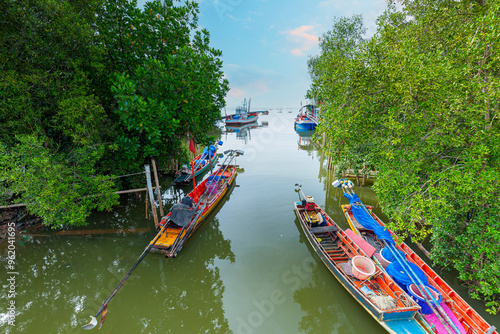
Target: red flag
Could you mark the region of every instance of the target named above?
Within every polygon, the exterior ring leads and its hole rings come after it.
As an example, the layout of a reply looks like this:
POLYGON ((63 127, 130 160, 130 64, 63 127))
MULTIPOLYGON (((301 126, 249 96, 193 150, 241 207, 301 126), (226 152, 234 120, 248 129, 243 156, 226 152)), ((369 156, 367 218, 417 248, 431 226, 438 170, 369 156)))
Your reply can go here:
POLYGON ((190 139, 189 149, 193 154, 194 156, 195 154, 195 146, 192 136, 190 139))

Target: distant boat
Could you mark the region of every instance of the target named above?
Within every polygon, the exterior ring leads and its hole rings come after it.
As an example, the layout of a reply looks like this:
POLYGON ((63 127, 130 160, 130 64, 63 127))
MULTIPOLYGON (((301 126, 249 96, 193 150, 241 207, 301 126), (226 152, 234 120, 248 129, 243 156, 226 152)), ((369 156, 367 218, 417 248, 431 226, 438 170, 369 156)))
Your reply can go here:
POLYGON ((259 112, 250 112, 250 106, 251 98, 248 102, 248 107, 247 104, 246 99, 244 99, 243 105, 236 108, 236 113, 234 114, 223 117, 225 120, 225 124, 231 126, 238 125, 242 125, 252 123, 257 121, 259 116, 259 112))
POLYGON ((345 232, 315 203, 311 196, 307 196, 303 201, 294 203, 296 213, 303 231, 312 247, 329 270, 338 280, 342 285, 387 332, 395 334, 404 333, 420 334, 431 333, 415 318, 420 308, 394 281, 388 274, 376 267, 372 260, 368 258, 364 250, 352 240, 350 236, 345 232))
POLYGON ((295 130, 300 131, 314 130, 319 123, 319 108, 311 104, 309 104, 300 108, 299 113, 296 118, 294 124, 295 130))

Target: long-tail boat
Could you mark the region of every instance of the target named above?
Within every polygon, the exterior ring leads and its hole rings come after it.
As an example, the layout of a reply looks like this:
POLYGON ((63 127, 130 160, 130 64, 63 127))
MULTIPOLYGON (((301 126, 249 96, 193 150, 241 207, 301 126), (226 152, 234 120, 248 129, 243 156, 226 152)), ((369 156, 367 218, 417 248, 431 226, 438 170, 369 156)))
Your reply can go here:
POLYGON ((163 217, 159 225, 160 230, 154 240, 156 240, 151 248, 151 252, 164 254, 167 257, 175 258, 186 242, 201 225, 206 217, 218 204, 226 193, 233 182, 236 174, 236 165, 231 164, 232 159, 238 155, 242 155, 244 151, 238 150, 229 150, 223 153, 228 154, 226 158, 216 171, 198 185, 185 197, 178 203, 173 206, 167 216, 163 217))
POLYGON ((174 177, 173 184, 179 184, 191 182, 193 175, 196 179, 200 175, 205 173, 210 169, 214 167, 217 161, 218 157, 217 153, 218 145, 222 145, 222 141, 220 141, 216 144, 207 146, 201 154, 192 159, 190 165, 186 165, 177 171, 174 177))
MULTIPOLYGON (((426 277, 428 284, 440 293, 442 297, 441 306, 457 326, 458 330, 462 333, 491 334, 498 334, 494 327, 489 324, 451 287, 404 242, 396 246, 397 250, 403 254, 408 262, 412 263, 422 270, 426 277)), ((367 242, 377 250, 374 256, 375 260, 386 266, 390 263, 382 256, 381 252, 384 248, 384 241, 379 239, 374 231, 362 225, 356 218, 353 212, 352 205, 363 205, 357 195, 353 198, 353 196, 348 194, 347 198, 351 200, 349 205, 342 205, 342 209, 347 220, 352 229, 367 242)), ((433 314, 424 314, 423 316, 430 326, 434 327, 435 333, 446 333, 450 331, 450 328, 445 328, 433 314)), ((372 212, 372 206, 365 206, 373 219, 379 226, 383 227, 395 238, 395 234, 387 228, 381 219, 372 212)), ((414 298, 420 294, 416 291, 413 291, 414 298)))
POLYGON ((360 246, 351 239, 313 200, 310 196, 303 196, 304 200, 294 203, 295 211, 303 231, 312 247, 330 271, 344 287, 381 326, 390 333, 433 333, 416 319, 420 306, 409 297, 404 290, 397 285, 387 273, 374 265, 360 246))

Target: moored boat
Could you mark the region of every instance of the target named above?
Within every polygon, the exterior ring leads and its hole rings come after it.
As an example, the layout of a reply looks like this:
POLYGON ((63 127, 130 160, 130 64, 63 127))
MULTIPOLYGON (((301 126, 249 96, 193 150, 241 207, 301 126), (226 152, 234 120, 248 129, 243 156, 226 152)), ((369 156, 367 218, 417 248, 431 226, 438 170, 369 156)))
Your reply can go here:
MULTIPOLYGON (((399 245, 395 245, 398 252, 403 255, 405 260, 421 270, 425 277, 427 284, 432 288, 431 293, 436 292, 436 296, 439 296, 439 304, 449 318, 456 325, 455 329, 439 320, 437 316, 429 309, 425 312, 425 304, 421 315, 425 318, 429 325, 434 327, 436 333, 460 332, 461 333, 477 333, 498 334, 494 327, 490 325, 449 285, 404 242, 399 245)), ((398 264, 396 259, 391 251, 387 248, 385 244, 370 227, 360 222, 363 219, 356 215, 356 210, 359 211, 359 207, 364 206, 357 195, 347 194, 350 204, 346 205, 342 205, 342 209, 349 224, 354 231, 376 249, 374 256, 375 260, 387 268, 391 263, 398 264)), ((387 228, 381 219, 372 212, 372 207, 366 205, 363 211, 370 215, 373 221, 379 226, 383 228, 394 238, 395 234, 387 228)), ((415 284, 406 285, 406 288, 412 297, 418 301, 423 305, 423 299, 415 284)), ((404 286, 404 281, 399 283, 404 286)))
POLYGON ((163 217, 159 226, 160 230, 154 240, 155 240, 150 252, 161 253, 168 257, 176 257, 186 242, 201 225, 206 217, 217 205, 228 191, 236 175, 236 165, 231 164, 234 157, 244 154, 242 150, 229 150, 223 153, 228 154, 226 158, 216 171, 198 185, 185 197, 178 203, 173 206, 167 216, 163 217))
POLYGON ((244 99, 243 105, 236 108, 236 113, 231 115, 225 116, 225 124, 231 126, 249 124, 257 121, 259 117, 259 112, 250 112, 250 107, 251 99, 249 99, 247 107, 246 99, 244 99))
POLYGON ((191 160, 190 166, 185 165, 175 174, 173 184, 179 184, 186 183, 191 181, 193 176, 193 172, 192 168, 194 168, 194 176, 195 178, 203 174, 213 167, 216 163, 218 158, 217 152, 218 146, 222 145, 222 141, 220 141, 214 145, 210 145, 205 148, 203 152, 191 160))
POLYGON ((300 108, 299 113, 296 117, 294 124, 295 130, 300 131, 309 131, 314 130, 319 123, 319 111, 317 107, 309 104, 304 106, 300 108))
POLYGON ((312 198, 303 196, 304 200, 294 203, 295 211, 300 223, 300 225, 310 244, 326 266, 344 287, 382 327, 390 333, 432 333, 417 320, 416 316, 420 308, 392 279, 389 275, 379 268, 369 259, 364 251, 315 203, 312 198))

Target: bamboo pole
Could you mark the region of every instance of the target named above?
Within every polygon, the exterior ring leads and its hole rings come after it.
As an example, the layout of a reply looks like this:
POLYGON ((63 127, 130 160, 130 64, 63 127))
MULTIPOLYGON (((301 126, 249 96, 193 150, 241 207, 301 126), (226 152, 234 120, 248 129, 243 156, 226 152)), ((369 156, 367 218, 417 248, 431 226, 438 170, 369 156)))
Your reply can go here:
POLYGON ((150 200, 151 209, 152 209, 155 226, 157 229, 158 225, 158 219, 156 206, 155 204, 151 178, 150 166, 147 163, 145 166, 146 173, 146 177, 148 190, 148 192, 150 200))
POLYGON ((149 214, 148 205, 148 193, 146 190, 145 203, 145 219, 148 220, 149 220, 149 217, 148 212, 149 214))
POLYGON ((159 180, 156 166, 155 159, 152 159, 152 162, 154 174, 156 188, 156 192, 159 204, 160 212, 160 216, 162 217, 164 216, 164 212, 163 207, 161 195, 161 188, 159 184, 159 180))

